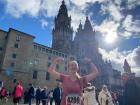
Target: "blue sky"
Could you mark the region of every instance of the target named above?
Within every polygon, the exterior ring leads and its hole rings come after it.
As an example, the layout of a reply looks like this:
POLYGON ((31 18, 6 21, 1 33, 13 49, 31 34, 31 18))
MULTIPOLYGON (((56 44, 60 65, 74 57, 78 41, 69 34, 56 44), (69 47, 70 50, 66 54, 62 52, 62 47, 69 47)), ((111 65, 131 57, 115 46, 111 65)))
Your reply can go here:
MULTIPOLYGON (((101 54, 102 52, 103 58, 104 59, 110 59, 112 62, 113 67, 117 69, 122 70, 124 59, 126 59, 130 62, 128 62, 132 68, 132 71, 137 72, 137 74, 140 74, 140 0, 65 0, 65 4, 67 5, 68 10, 68 14, 71 15, 72 19, 72 26, 75 32, 77 28, 80 21, 81 19, 82 24, 84 24, 85 18, 87 15, 91 21, 93 27, 96 31, 96 35, 98 40, 99 40, 99 50, 101 54)), ((20 31, 36 36, 35 40, 34 41, 41 44, 48 46, 51 46, 52 38, 51 34, 54 23, 53 22, 54 18, 57 14, 62 1, 63 0, 0 0, 0 8, 1 6, 0 13, 0 29, 2 29, 6 31, 11 27, 20 31)))

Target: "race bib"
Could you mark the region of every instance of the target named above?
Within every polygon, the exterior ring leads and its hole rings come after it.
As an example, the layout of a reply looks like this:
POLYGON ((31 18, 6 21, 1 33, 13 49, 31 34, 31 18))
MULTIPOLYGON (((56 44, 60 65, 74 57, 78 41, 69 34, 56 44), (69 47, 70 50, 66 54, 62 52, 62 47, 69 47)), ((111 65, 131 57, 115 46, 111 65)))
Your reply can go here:
POLYGON ((66 105, 69 105, 67 104, 72 105, 81 105, 81 97, 77 94, 70 94, 66 96, 66 105))

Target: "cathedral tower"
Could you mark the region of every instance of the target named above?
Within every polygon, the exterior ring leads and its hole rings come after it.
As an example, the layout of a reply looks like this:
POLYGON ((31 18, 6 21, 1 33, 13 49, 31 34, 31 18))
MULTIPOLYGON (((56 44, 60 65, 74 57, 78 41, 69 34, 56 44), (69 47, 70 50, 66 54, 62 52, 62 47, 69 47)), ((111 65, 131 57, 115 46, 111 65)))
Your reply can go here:
POLYGON ((51 38, 53 38, 52 43, 52 48, 56 50, 61 51, 61 52, 69 54, 71 51, 72 44, 72 40, 73 30, 71 26, 71 17, 68 16, 68 14, 66 6, 64 0, 63 0, 59 10, 58 14, 55 18, 55 23, 54 28, 52 32, 53 37, 51 38))
POLYGON ((131 68, 126 59, 125 58, 123 69, 124 67, 124 72, 131 73, 131 68))
POLYGON ((98 51, 98 44, 95 38, 95 31, 94 31, 90 22, 87 16, 85 22, 85 23, 82 27, 81 21, 78 28, 76 34, 74 41, 74 45, 75 43, 74 47, 75 51, 72 51, 76 53, 75 55, 76 55, 78 59, 84 59, 82 58, 86 57, 96 60, 95 57, 97 57, 98 51), (93 56, 94 55, 96 56, 93 56))

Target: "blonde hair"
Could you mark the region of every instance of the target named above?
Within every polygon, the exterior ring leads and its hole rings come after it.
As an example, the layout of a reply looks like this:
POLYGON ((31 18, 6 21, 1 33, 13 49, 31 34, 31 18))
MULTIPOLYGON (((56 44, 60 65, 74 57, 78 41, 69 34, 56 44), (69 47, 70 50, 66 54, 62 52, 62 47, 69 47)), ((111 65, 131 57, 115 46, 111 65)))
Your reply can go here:
POLYGON ((77 61, 76 60, 72 60, 74 61, 70 61, 68 64, 68 68, 71 63, 75 63, 78 69, 79 69, 79 66, 77 61))

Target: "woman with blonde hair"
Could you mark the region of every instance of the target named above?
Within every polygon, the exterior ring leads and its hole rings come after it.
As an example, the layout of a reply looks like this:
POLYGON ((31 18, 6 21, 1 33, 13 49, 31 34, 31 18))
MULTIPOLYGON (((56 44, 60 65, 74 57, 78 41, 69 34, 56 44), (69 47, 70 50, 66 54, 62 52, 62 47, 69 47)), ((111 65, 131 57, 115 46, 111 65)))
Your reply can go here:
POLYGON ((92 72, 88 75, 84 76, 81 77, 77 72, 78 72, 79 68, 77 61, 70 61, 68 64, 68 70, 69 74, 67 75, 60 73, 56 71, 56 65, 59 63, 64 61, 64 58, 59 57, 59 58, 54 59, 54 60, 51 66, 48 71, 56 77, 56 79, 60 80, 62 83, 63 94, 62 95, 61 105, 84 105, 83 102, 83 86, 87 84, 88 81, 95 79, 95 78, 97 75, 98 71, 96 67, 96 66, 91 62, 92 61, 87 59, 87 61, 90 66, 92 72))

